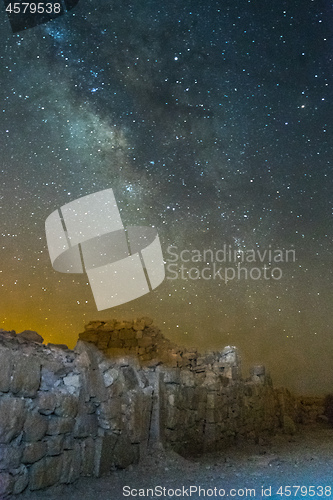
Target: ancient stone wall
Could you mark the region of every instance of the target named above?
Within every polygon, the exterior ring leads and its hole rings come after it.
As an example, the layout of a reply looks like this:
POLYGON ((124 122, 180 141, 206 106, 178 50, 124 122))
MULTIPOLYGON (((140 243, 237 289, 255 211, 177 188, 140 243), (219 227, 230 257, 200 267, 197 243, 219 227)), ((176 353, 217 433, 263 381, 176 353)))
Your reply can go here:
POLYGON ((107 356, 116 357, 126 354, 137 358, 141 367, 153 372, 152 384, 155 396, 158 400, 158 416, 152 420, 158 419, 157 440, 181 454, 186 455, 218 450, 237 439, 259 439, 266 434, 273 433, 278 429, 294 432, 299 410, 297 400, 285 389, 274 389, 264 367, 260 365, 252 367, 250 377, 246 380, 242 380, 240 356, 236 348, 227 346, 220 352, 209 352, 201 355, 196 349, 184 348, 165 339, 158 328, 154 326, 149 318, 141 318, 133 322, 116 320, 93 322, 86 326, 86 331, 80 335, 80 339, 95 345, 107 356))
POLYGON ((148 317, 133 321, 91 322, 86 328, 73 351, 64 346, 44 345, 40 336, 35 332, 0 332, 0 498, 19 493, 26 488, 37 490, 60 483, 71 483, 81 476, 99 476, 115 468, 124 468, 138 461, 148 448, 160 443, 184 455, 221 449, 236 439, 256 439, 280 429, 294 433, 298 412, 297 400, 287 391, 274 389, 262 366, 253 367, 250 378, 243 380, 241 376, 241 365, 237 349, 229 346, 218 352, 212 352, 202 355, 195 350, 182 348, 166 340, 148 317))
POLYGON ((123 468, 138 461, 148 446, 152 393, 153 389, 135 361, 120 358, 116 360, 107 359, 92 345, 79 341, 74 351, 61 347, 45 345, 30 339, 29 333, 25 338, 12 332, 1 332, 0 340, 0 498, 22 492, 26 487, 36 490, 60 483, 71 483, 81 476, 99 476, 116 467, 123 468))

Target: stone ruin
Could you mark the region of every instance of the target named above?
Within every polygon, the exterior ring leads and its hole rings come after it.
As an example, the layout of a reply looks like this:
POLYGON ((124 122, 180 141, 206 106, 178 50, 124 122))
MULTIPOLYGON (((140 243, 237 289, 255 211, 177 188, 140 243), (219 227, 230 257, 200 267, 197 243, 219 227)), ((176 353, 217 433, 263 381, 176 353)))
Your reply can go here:
POLYGON ((123 468, 136 463, 154 446, 169 448, 184 456, 220 450, 240 439, 260 440, 263 436, 281 431, 295 433, 295 424, 313 422, 323 410, 320 398, 295 398, 287 389, 275 389, 263 366, 253 366, 249 379, 242 379, 240 358, 236 347, 228 346, 219 352, 198 353, 195 349, 182 348, 166 339, 148 317, 132 321, 97 321, 89 323, 81 334, 74 350, 69 350, 66 345, 43 344, 43 339, 35 332, 27 331, 20 333, 0 331, 0 498, 21 493, 24 489, 38 490, 55 485, 72 483, 81 476, 100 476, 118 468, 123 468))

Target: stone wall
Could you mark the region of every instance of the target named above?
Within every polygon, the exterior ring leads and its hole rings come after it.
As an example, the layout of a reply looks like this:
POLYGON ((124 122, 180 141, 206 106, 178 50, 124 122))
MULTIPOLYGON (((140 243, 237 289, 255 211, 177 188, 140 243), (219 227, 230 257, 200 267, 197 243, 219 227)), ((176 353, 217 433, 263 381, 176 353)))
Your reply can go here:
POLYGON ((44 346, 33 332, 17 335, 13 332, 1 332, 0 340, 0 498, 20 493, 27 487, 31 490, 38 490, 59 483, 71 483, 81 476, 99 476, 115 468, 123 468, 138 461, 148 447, 150 416, 153 390, 137 363, 124 358, 115 360, 107 359, 94 346, 79 341, 73 352, 63 346, 44 346))
POLYGON ((71 483, 81 476, 100 476, 115 468, 124 468, 140 459, 150 447, 161 443, 184 455, 221 449, 236 439, 251 439, 260 440, 261 436, 281 430, 294 433, 299 411, 298 401, 287 391, 274 389, 262 366, 253 367, 250 378, 242 380, 240 359, 236 348, 228 346, 220 352, 212 352, 202 355, 195 350, 182 348, 166 340, 148 317, 132 321, 91 322, 79 337, 78 343, 73 351, 64 346, 42 343, 43 339, 35 332, 0 332, 0 498, 19 493, 26 488, 37 490, 61 483, 71 483))
POLYGON ((297 400, 285 389, 274 389, 272 383, 263 366, 253 366, 249 380, 242 380, 240 356, 236 348, 227 346, 220 352, 209 352, 201 355, 195 348, 190 349, 179 346, 164 338, 160 331, 149 318, 142 318, 132 322, 115 320, 94 322, 88 324, 84 333, 80 334, 80 339, 95 345, 108 357, 128 355, 137 359, 142 369, 147 369, 154 374, 150 378, 158 404, 158 416, 152 420, 158 419, 158 429, 155 433, 155 440, 181 454, 186 455, 218 450, 238 439, 254 439, 258 441, 263 436, 281 429, 291 433, 295 432, 295 422, 299 420, 298 415, 299 409, 297 400))
POLYGON ((328 422, 329 420, 325 406, 325 398, 319 397, 302 396, 298 398, 298 406, 299 410, 298 415, 298 422, 305 425, 312 425, 317 423, 321 421, 324 422, 328 422))

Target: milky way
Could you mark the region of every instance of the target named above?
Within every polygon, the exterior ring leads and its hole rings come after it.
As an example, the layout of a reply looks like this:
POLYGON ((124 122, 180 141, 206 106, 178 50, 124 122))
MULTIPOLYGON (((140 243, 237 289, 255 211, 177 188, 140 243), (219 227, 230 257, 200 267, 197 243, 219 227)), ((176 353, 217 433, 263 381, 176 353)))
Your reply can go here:
POLYGON ((84 324, 93 319, 150 315, 170 339, 202 349, 219 349, 230 343, 240 347, 245 366, 264 362, 276 381, 300 392, 322 392, 333 387, 332 348, 332 93, 333 9, 328 1, 281 2, 227 1, 114 2, 81 0, 74 10, 48 23, 13 34, 3 6, 0 25, 1 55, 0 97, 1 185, 1 309, 0 326, 10 330, 36 329, 47 341, 74 344, 84 324), (155 225, 160 237, 166 265, 170 265, 170 246, 179 257, 173 274, 166 267, 166 279, 154 292, 121 306, 98 313, 85 275, 63 275, 53 270, 48 255, 44 227, 46 217, 57 208, 77 198, 112 187, 125 225, 155 225), (225 280, 225 262, 181 262, 180 251, 187 259, 193 250, 221 250, 226 246, 239 254, 230 266, 269 267, 268 279, 254 273, 225 280), (256 251, 293 250, 295 258, 288 261, 241 262, 246 252, 256 251), (201 275, 203 267, 214 269, 221 272, 205 280, 201 275), (269 274, 273 266, 281 268, 282 276, 277 280, 269 274), (186 267, 185 275, 178 274, 178 264, 186 267))

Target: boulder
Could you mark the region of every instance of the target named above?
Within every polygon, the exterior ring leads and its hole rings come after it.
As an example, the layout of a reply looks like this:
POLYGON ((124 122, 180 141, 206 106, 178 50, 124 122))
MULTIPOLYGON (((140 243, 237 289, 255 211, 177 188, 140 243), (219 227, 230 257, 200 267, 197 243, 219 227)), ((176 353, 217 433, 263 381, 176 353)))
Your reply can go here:
POLYGON ((32 342, 43 343, 44 340, 42 336, 37 333, 36 331, 29 330, 25 330, 22 332, 17 334, 17 338, 22 339, 26 341, 32 342))
POLYGON ((6 399, 1 397, 0 402, 0 443, 6 444, 11 442, 13 438, 17 437, 22 430, 25 418, 25 402, 23 399, 15 398, 6 399))
POLYGON ((23 429, 24 433, 24 437, 27 442, 33 442, 41 440, 45 436, 48 426, 48 422, 46 417, 37 413, 33 413, 29 412, 26 418, 23 429))
POLYGON ((51 486, 59 482, 60 477, 62 470, 62 456, 57 456, 55 457, 48 457, 44 458, 37 462, 32 465, 30 469, 30 490, 37 490, 51 486))

